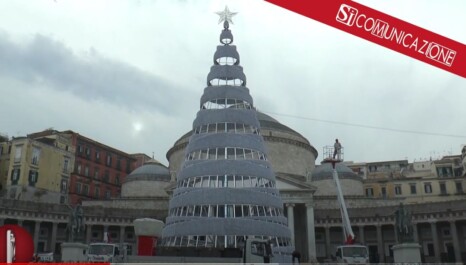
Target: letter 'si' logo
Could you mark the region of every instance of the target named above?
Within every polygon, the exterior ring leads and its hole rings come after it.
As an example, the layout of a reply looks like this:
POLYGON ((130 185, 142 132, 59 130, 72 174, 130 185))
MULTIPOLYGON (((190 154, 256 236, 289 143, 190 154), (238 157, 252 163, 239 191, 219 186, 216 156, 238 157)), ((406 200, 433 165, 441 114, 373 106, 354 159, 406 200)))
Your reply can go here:
POLYGON ((344 24, 348 26, 352 26, 353 25, 355 20, 358 13, 358 11, 357 9, 345 4, 342 4, 340 7, 336 17, 336 21, 337 21, 344 24))

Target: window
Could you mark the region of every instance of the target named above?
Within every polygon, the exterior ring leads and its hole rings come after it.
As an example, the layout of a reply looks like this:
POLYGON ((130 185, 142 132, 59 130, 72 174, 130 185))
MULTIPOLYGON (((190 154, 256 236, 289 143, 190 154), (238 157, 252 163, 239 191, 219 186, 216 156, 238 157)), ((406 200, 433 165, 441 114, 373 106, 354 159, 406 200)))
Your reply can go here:
POLYGON ((373 197, 373 188, 366 188, 366 197, 373 197))
POLYGON ((115 177, 115 183, 116 185, 120 185, 120 176, 118 173, 115 177))
POLYGON ((107 166, 111 166, 112 162, 112 158, 111 154, 107 154, 107 158, 106 163, 107 166))
POLYGON ((89 147, 86 147, 85 150, 86 157, 89 158, 90 156, 90 152, 91 154, 90 149, 89 147))
POLYGON ((434 251, 434 247, 433 243, 428 243, 427 246, 427 251, 426 256, 433 256, 435 255, 434 251))
POLYGON ((85 176, 89 176, 89 166, 86 165, 84 169, 84 174, 85 176))
POLYGON ((437 171, 438 176, 442 178, 443 177, 451 177, 453 176, 452 172, 452 168, 450 167, 439 167, 438 166, 437 171))
POLYGON ((67 174, 69 169, 68 170, 69 166, 69 160, 70 162, 69 158, 66 158, 65 156, 63 163, 63 173, 67 174))
POLYGON ((381 190, 381 194, 383 198, 386 198, 387 194, 386 189, 386 187, 382 187, 381 190))
POLYGON ((82 145, 78 145, 78 152, 81 154, 83 151, 83 146, 82 145))
POLYGON ((455 184, 456 188, 456 192, 459 193, 463 193, 463 191, 462 182, 456 182, 455 184))
POLYGON ((77 194, 81 194, 82 188, 82 184, 80 183, 76 183, 75 191, 77 194))
POLYGON ((118 157, 116 167, 117 170, 120 170, 121 168, 121 157, 118 157))
POLYGON ((37 184, 38 178, 38 172, 35 170, 30 170, 29 173, 29 186, 35 186, 36 182, 37 184))
POLYGON ((111 197, 111 191, 110 190, 106 190, 105 197, 106 199, 110 199, 111 197))
POLYGON ((81 164, 77 164, 77 173, 80 174, 81 174, 81 164))
POLYGON ((100 152, 101 151, 97 150, 95 152, 95 160, 98 162, 100 162, 100 152))
POLYGON ((38 165, 39 163, 40 154, 41 150, 37 147, 33 147, 32 153, 32 157, 31 162, 33 165, 38 165))
POLYGON ((68 181, 64 179, 62 179, 61 182, 61 193, 67 193, 67 191, 68 181))
POLYGON ((23 145, 16 145, 15 148, 15 152, 14 161, 15 163, 20 162, 21 158, 23 145))
POLYGON ((99 168, 97 167, 95 167, 94 174, 94 178, 97 179, 99 178, 99 168))
POLYGON ((127 174, 131 173, 131 162, 128 158, 128 160, 126 160, 126 173, 129 173, 127 174))
POLYGON ((87 185, 83 185, 83 194, 87 196, 89 195, 89 186, 87 185))
POLYGON ((417 192, 416 188, 416 184, 415 183, 411 183, 413 184, 410 184, 410 190, 411 194, 416 194, 417 192))
POLYGON ((401 185, 396 185, 395 188, 395 194, 397 195, 401 195, 402 194, 402 190, 401 185))
POLYGON ((12 185, 17 185, 20 178, 20 168, 14 168, 11 173, 11 179, 12 185))
POLYGON ((432 188, 431 183, 424 183, 424 189, 426 194, 428 194, 432 193, 432 188))
POLYGON ((107 170, 105 170, 105 172, 104 176, 103 181, 108 182, 109 182, 109 171, 107 170))
POLYGON ((95 192, 94 193, 96 199, 97 197, 97 200, 100 196, 100 187, 95 187, 95 192))
POLYGON ((440 182, 439 184, 440 188, 440 194, 442 195, 446 195, 447 193, 446 184, 444 182, 440 182))

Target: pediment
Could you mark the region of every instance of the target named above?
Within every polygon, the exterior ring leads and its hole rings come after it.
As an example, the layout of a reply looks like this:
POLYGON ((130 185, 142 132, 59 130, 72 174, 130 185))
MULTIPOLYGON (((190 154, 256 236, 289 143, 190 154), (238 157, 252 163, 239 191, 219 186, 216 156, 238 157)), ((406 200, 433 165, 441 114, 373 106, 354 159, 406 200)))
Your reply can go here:
POLYGON ((276 186, 281 192, 281 190, 294 191, 310 191, 314 192, 317 188, 314 186, 308 183, 301 181, 295 179, 291 177, 281 175, 283 176, 276 176, 276 186))

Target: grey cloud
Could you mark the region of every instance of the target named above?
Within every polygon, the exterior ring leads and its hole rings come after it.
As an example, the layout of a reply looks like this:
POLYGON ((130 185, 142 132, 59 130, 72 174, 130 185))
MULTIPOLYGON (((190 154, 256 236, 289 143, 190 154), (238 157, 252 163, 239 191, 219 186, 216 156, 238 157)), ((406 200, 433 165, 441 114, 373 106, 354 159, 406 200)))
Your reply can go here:
POLYGON ((32 41, 24 45, 20 45, 8 39, 7 34, 0 34, 0 75, 10 76, 28 83, 33 87, 37 85, 43 85, 58 90, 71 92, 77 96, 87 100, 105 101, 125 108, 137 110, 145 109, 157 111, 167 115, 178 113, 183 109, 182 104, 176 104, 178 97, 189 98, 196 95, 189 95, 189 90, 176 87, 168 81, 125 63, 105 58, 92 49, 80 57, 62 43, 42 35, 36 35, 32 41))

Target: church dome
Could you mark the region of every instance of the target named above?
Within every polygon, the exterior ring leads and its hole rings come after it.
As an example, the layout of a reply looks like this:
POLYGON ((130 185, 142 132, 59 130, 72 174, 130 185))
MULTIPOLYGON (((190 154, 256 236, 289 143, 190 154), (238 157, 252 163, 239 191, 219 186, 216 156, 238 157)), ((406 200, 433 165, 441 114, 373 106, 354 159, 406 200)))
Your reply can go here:
MULTIPOLYGON (((312 173, 312 184, 316 186, 317 190, 314 196, 324 195, 335 196, 337 193, 335 184, 333 178, 333 166, 329 163, 324 163, 324 164, 317 166, 312 173)), ((359 196, 363 195, 363 179, 355 173, 348 167, 342 163, 336 164, 336 168, 340 182, 343 194, 344 196, 351 195, 359 196)))
POLYGON ((122 186, 121 197, 164 197, 168 196, 164 189, 169 185, 171 179, 168 168, 163 165, 155 160, 148 161, 142 166, 136 169, 127 176, 122 186))
POLYGON ((310 145, 308 140, 303 136, 294 130, 285 125, 268 115, 258 111, 257 113, 257 117, 260 123, 261 128, 262 130, 267 129, 279 131, 283 131, 294 135, 299 137, 303 141, 309 144, 310 145))
POLYGON ((155 160, 150 160, 146 162, 145 162, 143 166, 139 167, 132 172, 126 177, 125 182, 128 182, 138 180, 151 180, 170 181, 170 176, 168 168, 163 165, 157 161, 155 160))

